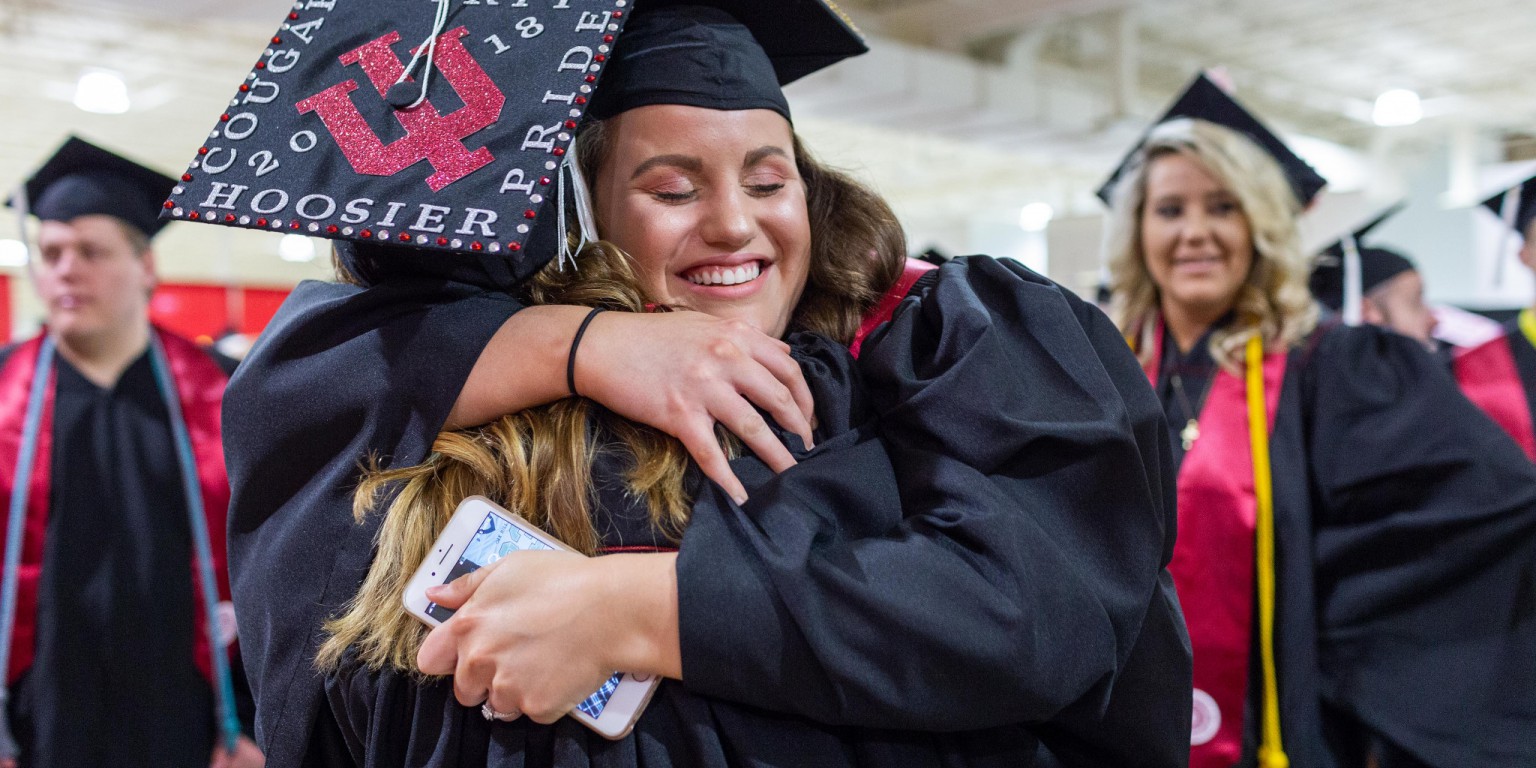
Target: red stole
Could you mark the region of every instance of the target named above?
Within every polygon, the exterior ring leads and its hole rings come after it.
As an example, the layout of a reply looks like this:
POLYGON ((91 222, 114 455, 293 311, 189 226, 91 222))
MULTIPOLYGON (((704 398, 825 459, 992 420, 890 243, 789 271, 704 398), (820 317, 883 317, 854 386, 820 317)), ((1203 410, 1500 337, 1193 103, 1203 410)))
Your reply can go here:
MULTIPOLYGON (((190 341, 155 328, 167 356, 195 456, 211 543, 213 569, 217 575, 220 599, 229 600, 225 530, 230 493, 224 465, 220 423, 220 403, 228 378, 209 356, 190 341)), ((51 495, 52 420, 56 380, 49 382, 42 410, 35 461, 30 484, 17 591, 17 608, 7 680, 12 685, 30 666, 34 658, 37 599, 51 495)), ((41 335, 17 346, 0 370, 0 485, 9 499, 20 448, 27 401, 42 344, 41 335)), ((201 599, 194 599, 194 661, 206 679, 212 679, 205 613, 201 599)), ((195 597, 200 589, 194 553, 188 552, 195 597)), ((0 526, 0 549, 5 537, 4 526, 0 526)))
POLYGON ((859 355, 862 344, 866 337, 880 325, 889 320, 897 307, 920 277, 927 272, 937 268, 934 264, 909 258, 905 262, 903 273, 878 303, 863 319, 849 350, 856 359, 859 355))
POLYGON ((1517 330, 1472 348, 1457 352, 1453 362, 1454 374, 1465 396, 1485 412, 1502 428, 1512 436, 1530 458, 1536 461, 1536 431, 1525 390, 1510 344, 1528 343, 1517 330))
MULTIPOLYGON (((1193 650, 1194 705, 1191 739, 1191 768, 1230 768, 1242 758, 1243 724, 1254 621, 1257 503, 1248 423, 1246 386, 1242 378, 1218 368, 1199 419, 1200 435, 1184 458, 1177 480, 1178 534, 1170 569, 1183 607, 1193 650)), ((1266 412, 1271 430, 1289 355, 1279 352, 1265 355, 1263 374, 1266 412)), ((1152 361, 1144 367, 1154 387, 1158 382, 1163 333, 1157 333, 1152 361)))

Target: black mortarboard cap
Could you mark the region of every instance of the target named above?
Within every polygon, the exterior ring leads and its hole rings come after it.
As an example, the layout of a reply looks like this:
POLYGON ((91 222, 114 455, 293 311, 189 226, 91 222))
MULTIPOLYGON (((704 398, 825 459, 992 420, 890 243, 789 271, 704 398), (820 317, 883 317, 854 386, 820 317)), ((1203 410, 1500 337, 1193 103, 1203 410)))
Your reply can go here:
MULTIPOLYGON (((1399 274, 1416 269, 1411 260, 1391 249, 1375 247, 1358 247, 1361 269, 1361 293, 1367 293, 1399 274)), ((1345 272, 1342 255, 1321 259, 1309 278, 1309 286, 1314 296, 1324 305, 1335 311, 1341 311, 1345 302, 1345 272)))
MULTIPOLYGON (((28 212, 43 220, 68 221, 83 215, 102 214, 117 217, 152 238, 168 223, 159 218, 162 202, 175 184, 172 178, 76 137, 70 137, 23 185, 28 212)), ((12 198, 7 204, 14 207, 19 202, 12 198)))
POLYGON ((1202 73, 1198 75, 1185 91, 1124 158, 1111 176, 1097 191, 1098 197, 1108 205, 1115 187, 1156 125, 1180 118, 1195 118, 1222 125, 1246 136, 1273 157, 1279 164, 1300 204, 1305 208, 1328 182, 1309 164, 1286 146, 1284 142, 1230 95, 1202 73))
POLYGON ((1399 201, 1372 215, 1363 223, 1356 226, 1343 237, 1323 249, 1316 262, 1309 278, 1309 287, 1314 296, 1323 304, 1334 311, 1341 311, 1347 302, 1346 240, 1352 241, 1359 256, 1360 282, 1359 292, 1363 295, 1400 273, 1416 269, 1415 265, 1403 255, 1390 249, 1365 246, 1363 240, 1374 230, 1406 207, 1406 201, 1399 201))
MULTIPOLYGON (((615 66, 615 46, 633 19, 676 4, 660 0, 530 0, 495 4, 414 0, 311 0, 289 13, 178 184, 165 213, 172 217, 354 241, 342 254, 405 265, 436 261, 425 272, 435 274, 452 264, 473 264, 494 287, 509 287, 530 276, 561 251, 561 164, 606 72, 615 66), (415 50, 421 59, 400 85, 415 50), (425 103, 411 107, 426 82, 425 103)), ((760 38, 788 46, 781 52, 790 70, 805 69, 809 60, 833 61, 821 47, 796 47, 803 29, 821 29, 835 13, 819 0, 763 3, 742 1, 705 3, 741 13, 760 38)))
POLYGON ((1525 237, 1529 231, 1532 221, 1536 219, 1536 177, 1532 177, 1483 201, 1482 205, 1493 212, 1502 221, 1504 221, 1506 201, 1518 191, 1518 200, 1509 203, 1517 206, 1513 212, 1513 221, 1509 222, 1518 235, 1525 237))
MULTIPOLYGON (((1353 238, 1358 247, 1363 247, 1363 239, 1387 220, 1401 212, 1407 205, 1406 201, 1400 201, 1383 209, 1349 232, 1348 236, 1353 238)), ((1337 258, 1344 256, 1344 237, 1325 247, 1322 251, 1323 255, 1337 258)))
POLYGON ((612 66, 602 89, 594 96, 589 116, 600 120, 637 107, 655 104, 678 104, 721 110, 770 109, 790 119, 789 107, 780 86, 837 61, 867 51, 864 41, 845 18, 818 0, 765 3, 760 0, 738 0, 711 7, 658 0, 640 3, 638 13, 616 46, 612 66), (793 26, 783 23, 785 13, 798 20, 793 26))

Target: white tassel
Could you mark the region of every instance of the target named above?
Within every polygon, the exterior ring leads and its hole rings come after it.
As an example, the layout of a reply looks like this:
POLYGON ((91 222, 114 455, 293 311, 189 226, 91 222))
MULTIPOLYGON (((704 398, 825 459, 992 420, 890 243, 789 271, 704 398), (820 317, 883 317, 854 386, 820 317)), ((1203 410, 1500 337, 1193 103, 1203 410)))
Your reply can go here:
POLYGON ((576 257, 586 245, 599 240, 595 220, 595 213, 592 208, 590 191, 578 162, 575 142, 571 143, 563 162, 558 182, 557 203, 559 209, 558 224, 561 235, 559 262, 559 268, 563 270, 568 259, 574 266, 576 257), (573 204, 576 209, 579 238, 573 251, 566 233, 568 232, 565 218, 567 186, 569 186, 573 204))
POLYGON ((426 61, 421 80, 421 87, 418 95, 412 102, 402 108, 406 110, 415 109, 425 101, 431 77, 438 37, 442 34, 449 12, 449 0, 437 0, 438 4, 432 30, 427 39, 416 48, 416 52, 402 71, 395 84, 397 86, 405 82, 414 70, 424 51, 426 55, 426 61))
POLYGON ((1524 235, 1517 226, 1524 188, 1523 182, 1505 194, 1501 207, 1500 216, 1506 228, 1501 238, 1500 246, 1495 252, 1493 284, 1496 288, 1503 285, 1504 265, 1507 259, 1506 254, 1510 251, 1512 243, 1516 242, 1524 235))
POLYGON ((1342 319, 1345 324, 1351 326, 1359 326, 1362 321, 1362 272, 1361 259, 1357 243, 1353 235, 1347 235, 1342 242, 1344 254, 1343 265, 1343 275, 1344 279, 1343 292, 1342 319))

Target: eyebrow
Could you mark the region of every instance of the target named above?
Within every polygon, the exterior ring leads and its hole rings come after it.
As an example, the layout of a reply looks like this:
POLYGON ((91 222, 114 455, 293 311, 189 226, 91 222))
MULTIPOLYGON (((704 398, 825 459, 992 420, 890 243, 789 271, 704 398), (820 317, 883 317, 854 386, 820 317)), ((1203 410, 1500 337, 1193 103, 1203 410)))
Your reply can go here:
POLYGON ((779 147, 771 145, 766 145, 748 153, 745 158, 743 164, 743 168, 747 168, 752 167, 768 157, 780 157, 787 160, 789 156, 785 150, 779 147))
POLYGON ((653 168, 661 166, 673 166, 694 173, 702 173, 702 161, 697 157, 674 154, 651 157, 642 163, 632 172, 631 181, 653 168))
MULTIPOLYGON (((631 181, 650 170, 660 166, 670 166, 694 173, 701 173, 703 169, 702 161, 699 157, 676 154, 654 156, 641 163, 631 174, 631 181)), ((788 159, 789 155, 785 150, 776 146, 766 145, 747 153, 742 164, 742 168, 749 168, 769 157, 780 157, 788 159)))

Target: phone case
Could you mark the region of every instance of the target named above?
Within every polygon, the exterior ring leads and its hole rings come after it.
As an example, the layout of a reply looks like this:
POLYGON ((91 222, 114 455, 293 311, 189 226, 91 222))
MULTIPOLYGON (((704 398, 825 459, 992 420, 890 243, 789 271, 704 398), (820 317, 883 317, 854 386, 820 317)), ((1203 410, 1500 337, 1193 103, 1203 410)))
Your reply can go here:
MULTIPOLYGON (((490 564, 511 551, 546 549, 576 552, 514 513, 481 496, 472 496, 463 500, 429 553, 410 580, 402 597, 406 611, 433 628, 452 615, 442 609, 443 616, 432 615, 435 605, 426 600, 424 593, 427 586, 448 582, 459 576, 490 564), (450 556, 456 553, 458 557, 450 562, 450 556)), ((628 735, 661 682, 654 678, 616 673, 613 677, 568 714, 607 739, 616 740, 628 735)))

